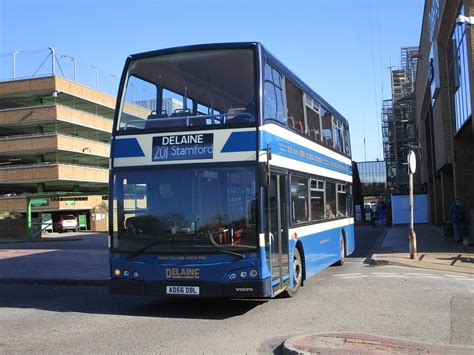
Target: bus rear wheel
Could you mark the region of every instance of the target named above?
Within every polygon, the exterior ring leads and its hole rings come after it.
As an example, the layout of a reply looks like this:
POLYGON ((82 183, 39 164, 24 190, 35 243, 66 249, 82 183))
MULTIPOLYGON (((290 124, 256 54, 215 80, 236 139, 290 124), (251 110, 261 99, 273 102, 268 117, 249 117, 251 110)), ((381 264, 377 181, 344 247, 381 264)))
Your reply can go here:
POLYGON ((344 264, 345 258, 345 243, 343 235, 341 233, 340 240, 340 260, 333 265, 339 266, 341 266, 344 264))
POLYGON ((299 289, 302 283, 303 271, 303 266, 301 257, 300 253, 298 249, 295 249, 294 253, 293 264, 293 287, 289 287, 286 292, 289 297, 294 297, 299 289))

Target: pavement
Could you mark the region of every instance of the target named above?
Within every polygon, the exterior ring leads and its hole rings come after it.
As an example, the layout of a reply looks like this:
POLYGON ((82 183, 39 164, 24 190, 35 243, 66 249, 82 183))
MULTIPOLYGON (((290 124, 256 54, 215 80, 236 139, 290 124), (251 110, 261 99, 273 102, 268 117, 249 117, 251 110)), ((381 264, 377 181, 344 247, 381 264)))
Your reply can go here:
POLYGON ((409 245, 409 226, 403 225, 387 228, 384 235, 374 246, 367 260, 368 263, 376 265, 395 265, 437 270, 449 272, 457 272, 461 273, 474 274, 474 245, 466 243, 457 243, 452 239, 447 239, 443 238, 441 229, 431 225, 422 224, 415 227, 417 250, 416 258, 410 260, 409 245))
POLYGON ((447 345, 437 345, 411 341, 389 337, 376 336, 357 333, 336 333, 334 334, 326 334, 297 336, 290 338, 284 342, 281 352, 285 355, 328 354, 388 354, 404 354, 408 353, 413 354, 472 354, 474 351, 474 347, 447 345))

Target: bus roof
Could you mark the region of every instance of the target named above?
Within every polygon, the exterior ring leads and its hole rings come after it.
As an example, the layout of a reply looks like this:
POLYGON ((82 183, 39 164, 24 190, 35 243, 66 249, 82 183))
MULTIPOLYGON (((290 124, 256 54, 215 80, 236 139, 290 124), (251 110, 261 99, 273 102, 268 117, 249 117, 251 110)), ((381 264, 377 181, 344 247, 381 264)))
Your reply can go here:
POLYGON ((257 48, 263 54, 264 58, 269 60, 272 64, 302 90, 316 100, 326 109, 332 112, 338 119, 342 121, 345 126, 349 127, 347 119, 325 100, 306 84, 271 53, 259 42, 231 42, 229 43, 215 43, 191 45, 186 46, 174 47, 151 51, 133 54, 128 57, 128 60, 132 60, 146 58, 154 56, 183 52, 203 50, 230 49, 257 48))

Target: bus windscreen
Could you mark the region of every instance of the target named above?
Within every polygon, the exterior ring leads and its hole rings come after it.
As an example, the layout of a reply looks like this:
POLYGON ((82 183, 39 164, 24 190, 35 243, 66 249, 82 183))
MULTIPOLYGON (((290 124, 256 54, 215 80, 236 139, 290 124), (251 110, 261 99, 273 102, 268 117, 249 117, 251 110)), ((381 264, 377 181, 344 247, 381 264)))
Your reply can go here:
POLYGON ((166 129, 178 129, 188 127, 203 126, 254 125, 256 121, 256 114, 254 52, 250 49, 226 49, 222 50, 202 50, 162 55, 132 60, 129 65, 122 100, 117 129, 121 131, 132 130, 166 129))
POLYGON ((133 253, 142 251, 151 252, 192 252, 220 250, 234 251, 255 251, 257 244, 255 167, 244 167, 180 168, 179 167, 117 172, 114 177, 115 182, 114 195, 114 226, 113 251, 133 253))

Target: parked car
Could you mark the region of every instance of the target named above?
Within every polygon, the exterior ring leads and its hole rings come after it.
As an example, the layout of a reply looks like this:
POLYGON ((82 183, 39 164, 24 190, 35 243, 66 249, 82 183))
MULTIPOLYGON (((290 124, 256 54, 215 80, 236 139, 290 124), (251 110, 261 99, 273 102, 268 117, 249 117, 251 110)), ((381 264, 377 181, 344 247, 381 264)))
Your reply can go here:
POLYGON ((70 214, 68 215, 60 215, 58 220, 55 225, 55 229, 60 233, 61 233, 67 230, 73 230, 77 232, 78 230, 78 222, 76 216, 70 214))

